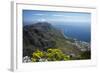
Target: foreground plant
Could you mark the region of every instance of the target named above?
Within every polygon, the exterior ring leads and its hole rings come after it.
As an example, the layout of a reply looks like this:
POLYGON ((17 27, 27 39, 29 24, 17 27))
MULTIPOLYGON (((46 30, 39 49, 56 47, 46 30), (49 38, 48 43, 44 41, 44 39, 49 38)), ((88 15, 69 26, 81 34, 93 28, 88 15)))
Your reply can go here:
POLYGON ((33 52, 31 60, 33 61, 31 62, 38 62, 51 61, 63 61, 70 60, 70 56, 63 53, 61 50, 57 49, 47 49, 47 51, 46 52, 38 50, 37 50, 34 52, 33 52))
POLYGON ((31 61, 30 57, 26 56, 24 58, 23 56, 23 61, 24 63, 31 62, 31 61))

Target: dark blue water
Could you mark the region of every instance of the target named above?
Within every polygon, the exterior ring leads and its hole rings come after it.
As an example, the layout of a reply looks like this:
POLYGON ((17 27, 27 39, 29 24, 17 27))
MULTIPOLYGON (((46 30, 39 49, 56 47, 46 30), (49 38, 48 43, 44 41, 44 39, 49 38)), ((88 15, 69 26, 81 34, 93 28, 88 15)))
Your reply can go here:
POLYGON ((53 26, 60 30, 62 30, 67 37, 75 38, 76 39, 80 41, 90 42, 91 40, 91 27, 89 23, 55 23, 57 24, 53 24, 53 26))

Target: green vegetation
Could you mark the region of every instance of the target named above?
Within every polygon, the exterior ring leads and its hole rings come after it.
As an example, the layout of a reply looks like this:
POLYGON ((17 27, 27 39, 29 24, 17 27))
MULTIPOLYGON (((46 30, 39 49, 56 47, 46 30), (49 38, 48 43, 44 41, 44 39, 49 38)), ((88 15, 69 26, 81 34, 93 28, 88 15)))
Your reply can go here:
POLYGON ((71 61, 72 60, 80 60, 87 59, 91 59, 91 52, 89 51, 82 51, 84 52, 79 52, 81 53, 74 57, 72 56, 70 56, 71 61))
POLYGON ((57 49, 47 49, 47 51, 46 52, 42 51, 41 51, 37 49, 34 53, 33 51, 32 58, 31 57, 32 61, 32 62, 36 62, 45 61, 63 61, 70 60, 70 56, 69 55, 65 55, 61 50, 57 49))
POLYGON ((37 49, 32 55, 32 62, 38 62, 40 59, 45 57, 45 53, 37 49))
POLYGON ((90 59, 91 57, 91 52, 89 51, 84 51, 86 52, 82 52, 81 55, 81 59, 90 59))
POLYGON ((91 56, 91 52, 89 51, 80 52, 80 54, 76 56, 75 57, 73 53, 73 55, 68 55, 61 51, 60 49, 56 48, 57 49, 53 48, 50 48, 45 51, 43 51, 39 49, 37 49, 33 52, 31 57, 26 56, 23 58, 23 62, 27 63, 28 62, 40 62, 53 61, 62 61, 75 60, 89 59, 91 58, 90 54, 91 56))
POLYGON ((74 60, 89 59, 91 58, 91 50, 90 43, 85 42, 76 40, 76 39, 64 36, 64 33, 61 31, 53 27, 52 24, 51 24, 47 22, 37 22, 39 23, 35 23, 31 25, 25 25, 23 28, 23 62, 37 62, 52 61, 59 61, 74 60))

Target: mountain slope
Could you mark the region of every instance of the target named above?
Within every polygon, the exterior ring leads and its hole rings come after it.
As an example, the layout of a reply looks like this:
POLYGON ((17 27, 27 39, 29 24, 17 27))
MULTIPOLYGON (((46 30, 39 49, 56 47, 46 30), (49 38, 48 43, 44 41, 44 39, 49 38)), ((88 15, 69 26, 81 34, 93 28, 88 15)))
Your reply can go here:
MULTIPOLYGON (((70 55, 77 56, 80 54, 82 46, 81 48, 80 45, 76 45, 75 42, 75 40, 74 39, 66 38, 65 37, 63 33, 57 29, 53 27, 50 23, 44 22, 37 22, 39 23, 35 23, 31 25, 25 25, 23 28, 23 56, 31 56, 31 55, 36 49, 40 49, 41 51, 45 51, 49 48, 57 48, 63 51, 63 53, 70 55)), ((84 49, 85 46, 82 45, 84 49)), ((87 50, 86 47, 85 49, 87 50)), ((79 44, 78 42, 77 44, 79 44)))

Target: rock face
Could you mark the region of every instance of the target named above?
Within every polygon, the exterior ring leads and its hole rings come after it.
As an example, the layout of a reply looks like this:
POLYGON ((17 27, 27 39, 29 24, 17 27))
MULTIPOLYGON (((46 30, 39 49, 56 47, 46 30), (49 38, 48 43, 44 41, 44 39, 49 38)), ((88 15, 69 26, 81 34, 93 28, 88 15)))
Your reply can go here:
POLYGON ((55 36, 56 38, 56 36, 60 37, 62 35, 58 34, 61 32, 59 32, 52 27, 51 24, 50 24, 46 22, 39 23, 41 22, 31 25, 28 25, 24 26, 23 31, 23 52, 24 50, 23 55, 25 56, 31 54, 34 50, 38 48, 44 51, 48 48, 54 48, 56 43, 55 42, 53 36, 55 36))
POLYGON ((82 44, 80 45, 78 42, 76 46, 75 43, 76 45, 76 40, 68 38, 65 38, 61 31, 60 31, 52 26, 50 23, 44 22, 37 22, 39 23, 35 23, 31 25, 27 25, 23 26, 23 58, 24 56, 28 56, 30 57, 33 52, 37 49, 40 49, 41 51, 45 51, 49 48, 56 48, 60 49, 66 54, 72 55, 73 54, 75 56, 79 55, 81 51, 81 49, 86 50, 88 49, 90 50, 89 44, 88 46, 87 45, 86 46, 84 45, 84 46, 82 44), (86 47, 87 46, 88 48, 86 48, 84 47, 86 47), (82 47, 80 46, 82 45, 82 47))

